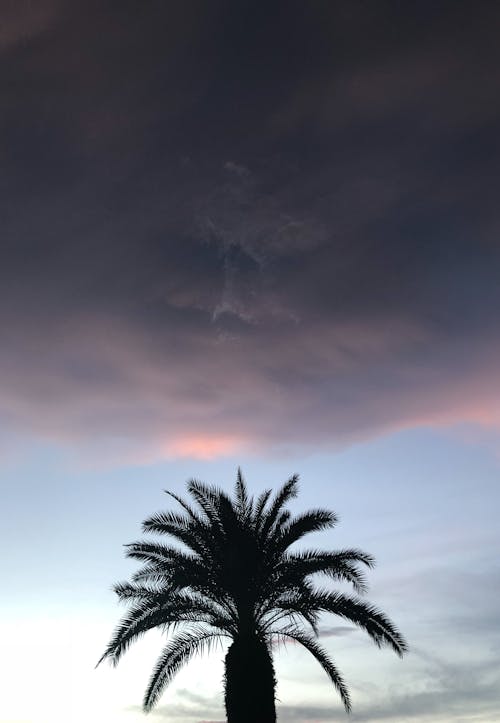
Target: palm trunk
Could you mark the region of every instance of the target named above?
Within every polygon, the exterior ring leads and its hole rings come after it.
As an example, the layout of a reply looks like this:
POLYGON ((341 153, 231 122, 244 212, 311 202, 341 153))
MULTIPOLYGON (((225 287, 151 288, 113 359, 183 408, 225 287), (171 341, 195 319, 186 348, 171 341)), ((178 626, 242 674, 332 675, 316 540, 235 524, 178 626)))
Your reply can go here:
POLYGON ((267 645, 255 635, 247 635, 236 638, 228 650, 225 661, 225 678, 224 682, 227 723, 276 723, 275 698, 275 690, 276 682, 273 663, 267 645))

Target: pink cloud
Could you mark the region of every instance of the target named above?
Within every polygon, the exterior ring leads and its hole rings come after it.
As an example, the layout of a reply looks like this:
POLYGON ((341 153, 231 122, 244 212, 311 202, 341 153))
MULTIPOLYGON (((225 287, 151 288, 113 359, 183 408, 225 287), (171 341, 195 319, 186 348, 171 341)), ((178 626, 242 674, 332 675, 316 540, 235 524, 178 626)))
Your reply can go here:
POLYGON ((228 436, 204 434, 183 436, 176 439, 170 440, 165 444, 164 453, 166 457, 188 457, 205 460, 210 460, 222 456, 230 455, 242 451, 245 447, 245 440, 228 436))
POLYGON ((297 446, 333 448, 403 428, 423 426, 450 426, 466 422, 500 429, 498 364, 500 351, 492 342, 477 347, 465 362, 459 354, 418 366, 406 353, 408 349, 432 348, 434 338, 419 326, 396 319, 370 324, 305 325, 290 323, 273 344, 271 337, 253 349, 245 338, 219 338, 213 333, 194 338, 185 333, 155 341, 140 330, 124 327, 108 319, 84 319, 70 329, 56 329, 42 337, 11 329, 8 349, 15 350, 15 359, 5 352, 0 363, 0 403, 11 433, 30 435, 78 449, 86 456, 140 463, 180 457, 207 459, 260 449, 292 449, 297 446))

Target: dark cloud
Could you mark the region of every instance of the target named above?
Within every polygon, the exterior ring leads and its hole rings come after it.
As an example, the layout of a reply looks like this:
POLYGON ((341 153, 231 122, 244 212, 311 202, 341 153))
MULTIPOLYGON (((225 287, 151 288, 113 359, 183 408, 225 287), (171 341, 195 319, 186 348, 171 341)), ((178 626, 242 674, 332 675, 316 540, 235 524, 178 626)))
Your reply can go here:
POLYGON ((328 637, 338 637, 348 635, 356 631, 356 628, 347 626, 322 626, 319 630, 319 637, 323 638, 328 637))
POLYGON ((1 153, 3 174, 0 291, 2 426, 84 444, 101 440, 104 448, 134 441, 144 454, 212 453, 264 444, 339 444, 401 426, 462 421, 498 424, 498 327, 500 255, 497 198, 499 95, 498 8, 492 3, 475 10, 467 3, 326 3, 275 2, 259 8, 248 2, 118 3, 60 2, 11 7, 0 41, 3 100, 1 153))
MULTIPOLYGON (((477 720, 483 723, 494 720, 498 712, 498 685, 500 681, 494 675, 478 678, 473 666, 470 680, 464 685, 467 671, 461 671, 460 679, 450 680, 442 687, 434 682, 428 681, 430 690, 419 692, 408 691, 407 695, 396 695, 380 703, 375 703, 359 712, 355 711, 351 714, 350 719, 357 722, 368 721, 379 723, 386 721, 434 721, 445 723, 450 720, 466 720, 465 715, 475 715, 477 720)), ((333 720, 332 715, 337 715, 332 707, 303 705, 303 706, 279 706, 280 719, 287 723, 313 723, 333 720)))
MULTIPOLYGON (((149 715, 154 719, 162 720, 177 720, 185 722, 189 721, 195 723, 222 723, 225 718, 223 704, 223 696, 222 689, 219 695, 209 696, 199 694, 187 689, 181 688, 176 690, 172 700, 165 704, 157 706, 149 715), (209 720, 206 716, 210 716, 209 720)), ((132 712, 143 713, 142 707, 133 705, 126 709, 132 712)))
POLYGON ((487 663, 471 663, 466 665, 442 664, 427 671, 428 678, 418 685, 423 688, 417 692, 409 689, 382 702, 372 704, 366 711, 352 714, 352 721, 417 720, 426 720, 447 721, 452 716, 476 715, 480 721, 494 720, 498 711, 498 691, 499 679, 497 674, 492 668, 492 660, 487 663))

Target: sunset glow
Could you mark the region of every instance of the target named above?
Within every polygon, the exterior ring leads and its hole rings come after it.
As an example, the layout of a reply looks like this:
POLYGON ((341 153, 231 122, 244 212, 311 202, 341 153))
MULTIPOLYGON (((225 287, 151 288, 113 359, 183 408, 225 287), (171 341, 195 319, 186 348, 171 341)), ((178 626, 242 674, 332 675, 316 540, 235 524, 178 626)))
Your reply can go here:
POLYGON ((165 456, 175 458, 179 457, 196 459, 201 460, 212 460, 218 457, 233 455, 244 450, 245 446, 241 440, 228 437, 219 437, 203 436, 198 436, 184 437, 168 442, 165 446, 165 456))

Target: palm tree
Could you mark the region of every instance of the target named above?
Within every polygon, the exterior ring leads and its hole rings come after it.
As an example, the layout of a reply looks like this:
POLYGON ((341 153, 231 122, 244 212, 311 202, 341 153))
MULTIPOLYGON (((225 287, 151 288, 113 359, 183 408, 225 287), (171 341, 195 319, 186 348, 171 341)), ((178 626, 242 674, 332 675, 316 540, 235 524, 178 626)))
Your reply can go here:
POLYGON ((272 723, 276 722, 275 701, 275 677, 272 656, 272 642, 291 640, 300 644, 316 658, 337 690, 347 712, 351 709, 350 696, 343 678, 325 650, 318 642, 318 624, 321 613, 332 613, 365 630, 377 646, 388 645, 401 657, 407 644, 392 622, 380 611, 359 597, 314 586, 311 577, 320 572, 335 581, 349 582, 358 596, 366 591, 366 580, 359 566, 373 567, 374 558, 358 549, 346 549, 334 552, 314 550, 291 551, 290 547, 308 533, 333 527, 338 520, 334 512, 316 508, 293 518, 285 504, 298 493, 298 476, 291 477, 272 499, 272 490, 266 490, 255 500, 250 497, 239 469, 233 499, 218 488, 192 480, 186 485, 195 507, 171 492, 166 491, 182 508, 182 513, 168 511, 155 514, 143 522, 143 531, 170 537, 183 544, 183 549, 156 541, 141 541, 127 545, 127 556, 145 563, 129 582, 117 584, 114 589, 120 599, 131 606, 117 627, 99 663, 107 657, 115 666, 131 643, 148 630, 158 627, 164 632, 176 630, 158 658, 144 696, 143 710, 150 711, 180 668, 194 655, 209 649, 224 637, 231 641, 225 659, 225 704, 228 723, 272 723))

